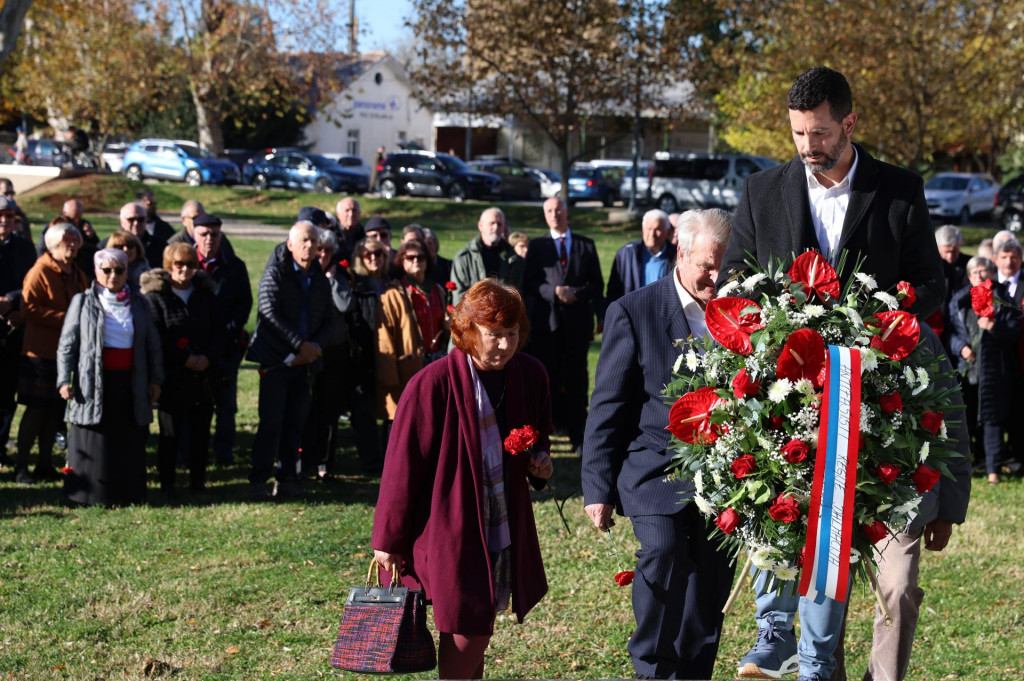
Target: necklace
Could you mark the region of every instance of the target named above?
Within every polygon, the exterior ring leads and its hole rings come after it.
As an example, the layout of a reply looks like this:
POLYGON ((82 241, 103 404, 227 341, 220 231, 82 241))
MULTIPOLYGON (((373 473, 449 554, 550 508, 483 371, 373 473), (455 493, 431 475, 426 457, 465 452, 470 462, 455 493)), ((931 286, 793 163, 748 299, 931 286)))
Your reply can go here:
POLYGON ((492 406, 492 410, 495 411, 500 407, 503 401, 505 394, 505 386, 503 386, 501 394, 499 398, 492 406))

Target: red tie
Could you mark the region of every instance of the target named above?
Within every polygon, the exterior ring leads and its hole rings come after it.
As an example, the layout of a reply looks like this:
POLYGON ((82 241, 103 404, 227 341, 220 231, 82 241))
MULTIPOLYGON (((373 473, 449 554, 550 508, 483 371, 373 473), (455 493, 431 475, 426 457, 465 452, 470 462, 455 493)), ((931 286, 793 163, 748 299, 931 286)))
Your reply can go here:
POLYGON ((567 265, 567 253, 565 245, 565 237, 559 237, 558 242, 559 259, 563 275, 566 273, 567 265))

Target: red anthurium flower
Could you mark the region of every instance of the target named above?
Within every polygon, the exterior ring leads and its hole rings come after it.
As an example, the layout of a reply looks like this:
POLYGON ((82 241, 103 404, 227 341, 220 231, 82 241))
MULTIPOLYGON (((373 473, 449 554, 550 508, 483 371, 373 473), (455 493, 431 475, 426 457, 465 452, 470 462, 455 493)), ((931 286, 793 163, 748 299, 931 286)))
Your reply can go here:
POLYGON ((349 261, 346 259, 341 259, 338 264, 343 268, 347 269, 349 266, 349 261))
POLYGON ((882 350, 890 359, 899 361, 907 357, 919 343, 920 329, 916 316, 904 310, 878 312, 866 321, 866 325, 880 329, 879 335, 873 336, 871 340, 871 347, 882 350))
POLYGON ((618 586, 622 587, 631 584, 634 580, 635 573, 631 570, 627 571, 620 571, 613 577, 618 586))
POLYGON ((505 449, 512 455, 517 455, 530 449, 537 441, 539 433, 532 425, 526 425, 520 428, 513 429, 507 437, 504 442, 505 449))
POLYGON ((973 310, 978 317, 994 317, 995 313, 993 303, 993 284, 991 280, 985 280, 980 284, 971 288, 970 293, 973 310))
POLYGON ((448 280, 444 285, 445 289, 449 291, 455 291, 457 287, 456 283, 453 281, 448 280))
POLYGON ((797 501, 790 495, 783 493, 778 496, 769 509, 769 515, 776 521, 788 524, 798 519, 801 514, 797 501))
POLYGON ((882 482, 887 485, 891 484, 897 477, 900 471, 900 467, 891 463, 881 463, 875 469, 876 473, 882 482))
POLYGON ((933 436, 937 436, 943 423, 943 412, 929 412, 924 413, 921 420, 922 426, 930 431, 933 436))
POLYGON ((782 453, 785 460, 790 463, 799 463, 806 459, 809 452, 809 446, 801 440, 796 439, 792 439, 783 446, 782 453))
POLYGON ((756 460, 752 455, 748 454, 739 457, 732 462, 731 467, 732 472, 737 479, 741 479, 752 473, 757 469, 756 460))
POLYGON ((916 290, 909 282, 901 281, 897 285, 897 293, 902 295, 898 296, 901 298, 903 307, 908 308, 916 302, 916 290))
POLYGON ((787 340, 779 356, 776 372, 778 378, 785 378, 794 382, 805 378, 811 381, 815 388, 821 388, 825 378, 825 361, 826 357, 824 340, 817 331, 807 328, 802 328, 792 333, 787 340))
POLYGON ((764 327, 759 314, 753 313, 741 314, 743 310, 749 307, 760 308, 754 301, 734 296, 711 300, 706 307, 705 320, 709 332, 713 338, 731 352, 745 356, 754 352, 750 339, 750 334, 764 327))
POLYGON ((731 535, 739 524, 741 519, 740 515, 732 508, 727 508, 719 514, 715 520, 715 524, 723 533, 731 535))
POLYGON ((710 423, 710 413, 721 400, 711 387, 703 387, 695 391, 681 396, 670 409, 668 430, 678 439, 689 444, 713 444, 724 430, 723 426, 710 423))
POLYGON ((748 397, 757 395, 760 388, 760 383, 752 379, 746 368, 742 368, 734 377, 732 381, 733 393, 736 398, 748 397))
POLYGON ((886 537, 888 534, 886 527, 881 521, 876 520, 872 525, 861 525, 862 530, 872 543, 877 543, 886 537))
POLYGON ((788 273, 794 282, 800 283, 808 295, 815 294, 822 302, 837 299, 840 293, 840 283, 835 271, 822 254, 817 251, 812 250, 804 253, 798 257, 794 261, 788 273))
POLYGON ((898 411, 902 412, 903 408, 901 397, 898 391, 888 395, 879 396, 879 404, 884 415, 898 411))
POLYGON ((177 340, 176 345, 177 349, 181 350, 185 350, 189 345, 189 341, 187 337, 182 337, 177 340))
POLYGON ((916 489, 919 494, 923 494, 931 490, 938 481, 941 475, 939 471, 931 468, 922 463, 918 465, 916 470, 912 476, 916 489))

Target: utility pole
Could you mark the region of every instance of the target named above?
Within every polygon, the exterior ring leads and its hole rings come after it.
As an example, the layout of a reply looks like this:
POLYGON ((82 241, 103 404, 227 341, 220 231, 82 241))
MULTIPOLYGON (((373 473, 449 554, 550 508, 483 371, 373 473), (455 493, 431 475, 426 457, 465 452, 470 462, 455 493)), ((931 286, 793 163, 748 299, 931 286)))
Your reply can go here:
POLYGON ((355 10, 355 0, 349 0, 349 21, 347 25, 349 32, 349 43, 348 50, 350 55, 354 55, 358 54, 358 43, 357 39, 358 33, 358 25, 355 10))

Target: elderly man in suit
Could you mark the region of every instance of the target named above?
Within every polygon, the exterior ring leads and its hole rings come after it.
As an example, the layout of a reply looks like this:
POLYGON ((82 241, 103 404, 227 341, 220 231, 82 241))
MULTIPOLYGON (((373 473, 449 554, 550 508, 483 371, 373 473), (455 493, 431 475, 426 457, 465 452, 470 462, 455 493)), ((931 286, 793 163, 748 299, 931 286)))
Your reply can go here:
MULTIPOLYGON (((912 172, 876 160, 850 141, 857 123, 850 87, 843 75, 826 67, 814 67, 799 76, 789 91, 787 105, 797 157, 785 164, 748 176, 718 281, 723 284, 733 270, 742 270, 750 252, 763 267, 776 258, 786 262, 808 249, 817 249, 835 263, 844 249, 850 253, 845 270, 839 273, 843 283, 851 277, 854 259, 864 258, 860 270, 873 276, 881 290, 892 289, 900 280, 910 282, 916 288, 917 302, 909 309, 923 319, 939 309, 945 296, 946 278, 933 236, 921 178, 912 172)), ((846 603, 827 599, 819 605, 800 597, 801 637, 798 649, 793 626, 796 597, 777 594, 759 579, 756 586, 759 635, 756 644, 740 662, 740 678, 776 678, 799 669, 800 681, 825 681, 835 668, 834 656, 846 603)))
POLYGON ((664 277, 674 266, 676 250, 670 240, 669 216, 663 211, 655 209, 644 214, 642 221, 642 238, 624 245, 616 254, 609 278, 605 299, 609 304, 627 294, 664 277))
POLYGON ((585 510, 596 527, 603 530, 613 525, 612 510, 629 517, 640 545, 632 594, 636 629, 628 645, 637 678, 711 679, 723 621, 721 609, 727 599, 734 571, 725 552, 718 551, 696 506, 689 502, 693 489, 691 481, 666 480, 669 408, 662 395, 676 357, 684 351, 675 341, 705 335, 704 309, 715 294, 715 282, 730 230, 730 216, 723 210, 686 211, 679 219, 676 265, 667 276, 612 303, 606 313, 603 343, 584 444, 582 479, 585 510))
POLYGON ((588 384, 587 355, 594 328, 595 310, 600 309, 604 285, 596 246, 591 239, 572 232, 569 226, 567 205, 561 198, 551 198, 544 202, 543 211, 550 232, 533 240, 528 251, 523 277, 523 292, 530 315, 531 333, 526 351, 541 360, 548 372, 553 400, 555 425, 566 429, 574 451, 582 445, 587 414, 587 398, 588 384))

